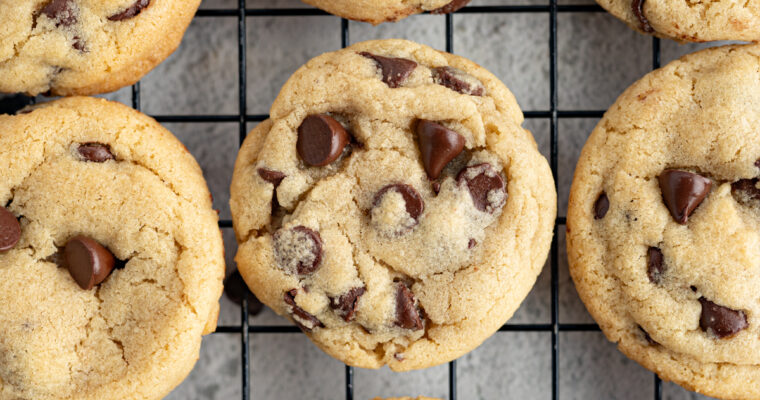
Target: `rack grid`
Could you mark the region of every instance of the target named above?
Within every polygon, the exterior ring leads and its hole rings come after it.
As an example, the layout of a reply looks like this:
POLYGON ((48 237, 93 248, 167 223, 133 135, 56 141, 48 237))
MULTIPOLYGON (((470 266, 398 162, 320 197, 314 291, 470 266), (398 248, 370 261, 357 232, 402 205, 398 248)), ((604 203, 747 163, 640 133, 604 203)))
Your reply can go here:
MULTIPOLYGON (((556 0, 549 0, 547 5, 516 5, 468 6, 452 14, 439 17, 445 19, 445 50, 454 53, 454 37, 453 20, 459 14, 475 14, 520 13, 545 14, 549 20, 549 35, 547 43, 549 51, 549 110, 524 111, 526 119, 548 119, 550 127, 550 164, 557 190, 558 150, 558 121, 564 118, 601 118, 605 110, 558 110, 557 35, 557 18, 559 13, 592 13, 605 12, 598 5, 559 5, 556 0)), ((316 8, 246 8, 246 0, 238 0, 237 8, 221 9, 200 9, 194 18, 215 17, 237 18, 238 50, 238 114, 224 115, 161 115, 153 117, 161 123, 224 123, 237 122, 239 126, 239 143, 243 142, 247 133, 247 123, 264 121, 269 116, 260 114, 247 114, 246 49, 246 25, 248 17, 284 17, 330 15, 316 8)), ((497 332, 551 332, 551 370, 552 400, 559 400, 559 332, 597 332, 601 329, 595 324, 559 323, 559 310, 558 231, 565 226, 566 216, 558 216, 554 226, 555 231, 549 256, 551 277, 551 323, 525 324, 505 324, 497 332)), ((242 362, 242 400, 251 399, 251 365, 250 346, 253 335, 299 333, 299 329, 292 325, 249 325, 247 300, 244 295, 240 311, 241 325, 227 325, 218 327, 215 334, 241 334, 242 362)), ((457 400, 457 360, 448 363, 448 400, 457 400)), ((0 108, 16 109, 35 102, 35 99, 14 96, 0 100, 0 108)), ((354 400, 354 367, 345 365, 345 400, 354 400)), ((652 37, 652 69, 659 68, 661 57, 660 40, 652 37)), ((340 31, 342 48, 349 45, 349 20, 340 19, 340 31)), ((140 82, 132 86, 131 100, 133 109, 141 110, 140 82)), ((653 399, 662 400, 662 381, 653 373, 654 385, 653 399)), ((232 228, 232 220, 224 219, 219 222, 220 228, 232 228)))

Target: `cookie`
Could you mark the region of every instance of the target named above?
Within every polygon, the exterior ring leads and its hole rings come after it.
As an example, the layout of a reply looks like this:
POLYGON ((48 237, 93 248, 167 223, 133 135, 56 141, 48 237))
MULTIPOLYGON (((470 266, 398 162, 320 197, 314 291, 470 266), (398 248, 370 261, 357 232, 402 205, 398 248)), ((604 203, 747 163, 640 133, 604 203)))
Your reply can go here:
POLYGON ((258 299, 302 328, 325 352, 351 365, 373 369, 387 364, 396 371, 424 368, 448 361, 467 353, 496 331, 513 313, 530 290, 545 261, 550 244, 556 210, 553 178, 530 133, 521 127, 524 118, 511 92, 490 73, 468 60, 404 40, 367 41, 312 59, 289 79, 271 108, 270 118, 257 126, 246 139, 237 158, 231 189, 231 210, 239 247, 236 259, 241 274, 258 299))
POLYGON ((200 0, 29 0, 0 2, 0 75, 0 92, 23 92, 32 95, 48 92, 54 95, 85 95, 109 92, 135 83, 172 53, 178 46, 199 5, 200 0))
POLYGON ((720 398, 741 399, 760 398, 760 387, 747 383, 760 381, 760 305, 757 288, 760 284, 760 160, 760 95, 760 45, 718 47, 688 55, 649 74, 626 90, 600 121, 581 152, 570 194, 567 222, 567 245, 571 275, 584 303, 609 340, 617 343, 621 351, 658 375, 695 391, 720 398))
POLYGON ((376 25, 385 22, 394 22, 415 14, 429 12, 433 14, 445 14, 455 12, 468 4, 471 0, 344 0, 302 0, 303 2, 319 8, 332 14, 348 19, 370 23, 376 25))
POLYGON ((684 0, 596 0, 602 7, 637 31, 650 34, 662 38, 668 38, 684 42, 702 42, 720 40, 760 41, 760 3, 753 1, 719 0, 705 2, 684 0))
POLYGON ((152 119, 120 104, 92 98, 75 97, 39 105, 15 115, 0 115, 0 318, 0 399, 160 399, 185 378, 198 358, 202 335, 215 330, 224 273, 222 240, 208 190, 198 164, 179 141, 152 119))

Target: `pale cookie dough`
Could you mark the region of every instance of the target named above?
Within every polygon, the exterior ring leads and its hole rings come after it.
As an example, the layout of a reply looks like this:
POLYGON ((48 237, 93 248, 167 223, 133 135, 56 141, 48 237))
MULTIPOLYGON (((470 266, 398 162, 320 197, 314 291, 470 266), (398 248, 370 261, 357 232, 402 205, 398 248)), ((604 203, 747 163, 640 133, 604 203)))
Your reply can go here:
POLYGON ((445 14, 454 12, 468 4, 472 0, 346 0, 302 0, 303 2, 317 7, 335 15, 354 20, 366 22, 376 25, 385 22, 394 22, 415 14, 427 11, 436 14, 445 14))
POLYGON ((760 292, 760 189, 758 185, 760 170, 760 45, 716 47, 683 57, 651 73, 627 89, 596 126, 582 152, 571 189, 567 222, 567 244, 571 273, 582 300, 609 340, 617 343, 621 351, 650 370, 689 389, 712 396, 729 399, 760 399, 760 292))
POLYGON ((625 22, 634 29, 642 33, 649 33, 661 38, 668 38, 683 42, 701 42, 723 40, 760 41, 760 2, 752 0, 717 0, 705 1, 683 0, 596 0, 599 4, 612 14, 625 22))
POLYGON ((125 106, 100 99, 76 97, 35 106, 14 116, 0 114, 0 277, 0 399, 160 399, 185 378, 198 358, 202 335, 215 330, 224 271, 223 246, 210 196, 198 164, 178 140, 152 119, 125 106), (105 262, 116 264, 113 270, 97 277, 92 288, 87 291, 70 264, 88 245, 100 248, 94 255, 101 271, 105 262))
POLYGON ((368 41, 312 59, 288 80, 271 109, 271 118, 258 125, 246 138, 236 162, 231 191, 231 207, 239 248, 236 260, 241 274, 259 299, 282 315, 290 317, 327 353, 353 366, 376 368, 386 365, 397 371, 424 368, 452 360, 475 348, 506 322, 529 292, 543 266, 550 245, 556 210, 556 197, 551 172, 529 132, 522 128, 523 115, 510 91, 488 71, 465 59, 404 40, 368 41))
POLYGON ((199 5, 201 0, 1 0, 0 5, 0 92, 23 92, 33 95, 49 91, 53 95, 95 94, 113 91, 136 82, 172 53, 178 46, 199 5))

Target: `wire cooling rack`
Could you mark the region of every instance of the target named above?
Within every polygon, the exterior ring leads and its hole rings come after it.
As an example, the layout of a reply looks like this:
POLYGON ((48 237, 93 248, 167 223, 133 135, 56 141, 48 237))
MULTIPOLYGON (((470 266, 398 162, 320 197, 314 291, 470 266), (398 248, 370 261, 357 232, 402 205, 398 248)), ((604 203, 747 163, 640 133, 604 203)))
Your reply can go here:
MULTIPOLYGON (((605 12, 598 5, 559 5, 556 0, 550 0, 546 5, 516 5, 468 6, 453 14, 442 16, 445 20, 445 50, 453 53, 455 42, 453 22, 457 14, 542 14, 549 19, 549 33, 546 44, 549 51, 549 109, 524 111, 525 119, 549 119, 550 129, 550 165, 555 181, 555 190, 558 182, 558 119, 579 118, 601 118, 605 110, 558 110, 557 77, 557 18, 559 13, 592 13, 605 12)), ((153 116, 161 123, 239 123, 239 143, 243 142, 247 133, 247 123, 264 121, 269 115, 257 114, 247 114, 246 49, 246 25, 248 17, 282 17, 328 15, 323 11, 312 8, 246 8, 246 0, 238 0, 238 8, 220 9, 199 9, 195 18, 222 17, 237 19, 238 49, 238 114, 226 115, 165 115, 153 116)), ((566 225, 566 216, 559 216, 555 223, 555 230, 550 253, 551 283, 551 323, 523 324, 504 324, 498 332, 551 332, 551 371, 552 399, 559 399, 559 332, 599 332, 599 327, 595 324, 559 323, 559 308, 558 233, 566 225)), ((242 356, 242 400, 251 399, 251 360, 250 351, 251 335, 282 333, 301 333, 294 325, 249 325, 247 299, 244 295, 240 312, 240 325, 226 325, 218 327, 215 334, 241 334, 242 356)), ((448 363, 448 400, 457 400, 457 360, 448 363)), ((35 101, 21 96, 3 98, 0 110, 8 109, 12 111, 35 101)), ((345 400, 354 400, 354 367, 345 366, 345 400)), ((652 69, 659 68, 661 56, 660 39, 652 38, 652 69)), ((132 86, 131 100, 133 109, 141 110, 140 82, 132 86)), ((341 18, 341 43, 343 48, 349 45, 349 21, 341 18)), ((662 399, 662 381, 654 374, 654 400, 662 399)), ((232 228, 232 220, 224 219, 219 222, 220 228, 232 228)))

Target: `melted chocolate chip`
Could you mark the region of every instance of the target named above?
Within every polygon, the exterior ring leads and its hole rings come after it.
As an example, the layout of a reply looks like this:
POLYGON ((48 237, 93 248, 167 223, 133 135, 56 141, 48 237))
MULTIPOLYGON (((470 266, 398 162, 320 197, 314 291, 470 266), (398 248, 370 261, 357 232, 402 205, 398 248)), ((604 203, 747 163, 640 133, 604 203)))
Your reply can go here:
POLYGON ((67 27, 76 24, 78 19, 76 13, 76 9, 74 0, 50 0, 43 8, 40 12, 55 22, 56 27, 62 26, 67 27))
POLYGON ((477 241, 474 239, 469 239, 468 245, 468 249, 472 249, 473 248, 477 245, 477 241))
POLYGON ((78 148, 78 152, 82 158, 86 161, 100 163, 110 160, 114 160, 115 158, 113 154, 111 153, 110 148, 106 145, 98 143, 87 143, 81 144, 78 148))
POLYGON ((257 168, 257 172, 261 178, 268 182, 273 184, 276 188, 286 176, 284 173, 264 168, 257 168))
POLYGON ((661 280, 661 277, 665 270, 665 266, 664 262, 663 255, 660 249, 655 247, 649 247, 647 254, 647 274, 649 279, 651 283, 659 284, 661 280))
POLYGON ((594 219, 598 220, 603 218, 607 213, 609 209, 609 200, 606 193, 602 192, 599 196, 594 205, 594 219))
POLYGON ((757 178, 753 179, 743 179, 736 182, 732 183, 731 188, 732 194, 740 203, 749 204, 760 201, 760 189, 757 188, 758 180, 757 178))
POLYGON ((449 3, 437 9, 431 11, 432 14, 445 14, 454 12, 462 8, 472 0, 454 0, 449 3))
POLYGON ((259 301, 253 293, 251 293, 239 272, 237 270, 224 280, 224 291, 226 295, 230 300, 239 305, 242 305, 243 298, 247 298, 248 302, 248 313, 254 316, 259 314, 263 308, 263 304, 259 301))
POLYGON ((434 122, 426 120, 420 120, 416 127, 422 162, 427 174, 430 179, 437 179, 445 166, 459 154, 463 151, 465 143, 464 137, 454 131, 434 122))
POLYGON ((311 166, 324 166, 333 162, 342 154, 343 150, 350 140, 350 136, 346 130, 338 121, 326 114, 320 114, 307 116, 298 128, 297 151, 302 160, 307 164, 311 166))
POLYGON ((323 254, 323 244, 319 233, 311 229, 304 226, 296 226, 290 229, 280 229, 274 235, 273 242, 275 257, 278 265, 286 271, 303 275, 310 274, 316 271, 320 267, 323 254))
POLYGON ((644 13, 643 8, 645 0, 632 0, 632 8, 633 12, 639 21, 639 26, 642 31, 649 33, 653 33, 654 31, 653 27, 650 24, 644 13))
POLYGON ((465 72, 456 68, 446 66, 442 67, 436 67, 431 69, 434 81, 438 84, 460 93, 475 96, 482 96, 485 90, 481 82, 465 72))
POLYGON ((359 54, 375 61, 382 71, 382 81, 387 84, 390 88, 397 88, 403 84, 404 82, 417 66, 417 63, 411 60, 403 58, 394 58, 375 55, 368 52, 361 52, 359 54))
POLYGON ((702 304, 702 309, 700 319, 700 328, 706 332, 713 332, 717 337, 722 339, 730 337, 742 330, 748 327, 746 315, 742 310, 735 310, 719 305, 702 297, 698 300, 702 304))
POLYGON ((433 192, 437 195, 439 194, 441 188, 441 184, 438 182, 433 182, 432 184, 432 188, 433 192))
POLYGON ((410 217, 414 219, 416 224, 425 207, 424 201, 419 193, 412 186, 405 184, 391 184, 385 186, 378 191, 375 196, 373 202, 373 207, 377 207, 381 202, 384 196, 390 191, 394 191, 400 194, 404 200, 406 210, 410 217))
POLYGON ((413 293, 402 282, 397 282, 396 309, 396 319, 395 324, 403 329, 419 330, 423 328, 422 321, 416 306, 413 293))
POLYGON ((65 263, 71 275, 80 287, 85 290, 89 290, 101 283, 108 277, 114 267, 115 259, 112 253, 96 241, 88 237, 82 236, 76 236, 68 241, 65 247, 64 252, 65 263))
POLYGON ((505 204, 507 196, 505 184, 503 178, 488 162, 469 166, 460 171, 457 177, 457 181, 460 185, 466 183, 468 188, 474 205, 478 210, 490 213, 494 213, 505 204))
POLYGON ((330 307, 335 310, 339 310, 340 314, 345 321, 350 321, 354 318, 355 310, 359 297, 365 293, 366 289, 362 287, 351 288, 351 290, 337 298, 331 298, 330 307))
POLYGON ((709 179, 697 174, 686 171, 678 170, 665 170, 658 178, 663 198, 665 203, 674 219, 681 224, 686 224, 689 216, 699 205, 709 193, 712 183, 709 179))
POLYGON ((145 8, 150 4, 151 0, 136 0, 133 4, 121 12, 108 17, 109 21, 120 21, 130 19, 138 15, 145 8))
POLYGON ((22 234, 21 228, 16 216, 4 207, 0 207, 0 252, 7 251, 16 246, 20 239, 22 234))
POLYGON ((301 329, 307 332, 311 332, 312 329, 319 327, 324 327, 324 324, 311 314, 296 305, 295 298, 297 294, 297 289, 292 289, 283 295, 285 303, 291 307, 291 312, 294 316, 293 320, 301 329))

